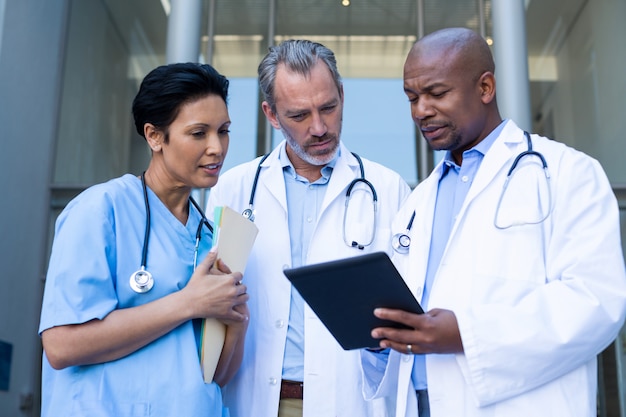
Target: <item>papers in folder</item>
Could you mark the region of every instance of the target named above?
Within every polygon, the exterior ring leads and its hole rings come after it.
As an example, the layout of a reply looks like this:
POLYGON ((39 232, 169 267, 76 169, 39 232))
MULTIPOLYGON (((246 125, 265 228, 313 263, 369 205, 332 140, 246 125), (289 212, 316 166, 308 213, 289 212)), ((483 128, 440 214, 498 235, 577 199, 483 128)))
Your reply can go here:
MULTIPOLYGON (((258 233, 258 229, 255 224, 228 207, 215 207, 214 218, 214 227, 213 246, 217 247, 218 257, 234 272, 244 273, 248 257, 258 233)), ((205 383, 213 382, 213 378, 221 353, 224 342, 226 329, 224 324, 213 318, 203 319, 202 328, 202 337, 200 358, 205 383)))

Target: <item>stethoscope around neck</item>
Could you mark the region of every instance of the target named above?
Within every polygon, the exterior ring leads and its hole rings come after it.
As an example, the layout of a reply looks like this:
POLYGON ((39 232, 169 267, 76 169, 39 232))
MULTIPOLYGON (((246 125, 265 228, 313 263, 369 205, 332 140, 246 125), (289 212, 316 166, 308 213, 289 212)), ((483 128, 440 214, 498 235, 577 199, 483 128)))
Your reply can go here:
MULTIPOLYGON (((360 173, 360 177, 356 178, 349 183, 345 197, 345 209, 343 219, 343 240, 347 246, 356 248, 362 250, 373 243, 376 231, 377 205, 378 199, 376 190, 372 183, 365 178, 363 162, 358 154, 352 152, 352 155, 356 158, 359 165, 360 173), (373 220, 372 233, 370 239, 365 243, 360 243, 354 240, 349 240, 346 235, 346 225, 348 208, 353 189, 358 183, 363 183, 369 188, 372 194, 373 214, 373 220)), ((265 154, 260 160, 256 170, 250 195, 248 207, 241 214, 252 222, 255 218, 254 200, 262 164, 270 154, 265 154)))
MULTIPOLYGON (((503 186, 496 208, 496 212, 494 220, 495 227, 499 229, 506 229, 513 226, 518 226, 528 224, 537 224, 546 220, 550 213, 552 208, 552 201, 550 189, 550 175, 547 163, 544 156, 540 152, 533 150, 531 137, 529 133, 524 131, 527 144, 527 150, 519 153, 515 158, 508 171, 503 186), (544 214, 534 221, 521 222, 506 226, 499 225, 497 221, 498 215, 503 197, 512 176, 519 164, 522 158, 527 156, 533 156, 539 159, 546 179, 548 190, 548 208, 545 214, 544 214)), ((405 254, 409 252, 411 241, 409 234, 416 215, 416 211, 413 211, 405 231, 395 234, 392 238, 392 247, 397 253, 405 254)))
MULTIPOLYGON (((145 180, 145 170, 141 176, 141 180, 143 191, 146 214, 146 221, 140 269, 131 274, 129 281, 131 289, 138 293, 145 293, 151 290, 154 285, 154 279, 152 275, 146 268, 147 263, 148 247, 150 232, 150 210, 148 198, 147 188, 145 180)), ((193 198, 189 195, 189 200, 200 214, 201 218, 196 233, 196 237, 193 264, 194 271, 196 267, 198 253, 202 232, 202 226, 205 224, 212 234, 213 229, 208 220, 203 213, 199 206, 193 198)))
POLYGON ((353 179, 347 189, 345 197, 345 207, 343 219, 343 239, 345 244, 351 247, 355 247, 362 251, 366 246, 372 245, 376 232, 377 220, 377 207, 378 197, 375 188, 372 183, 365 178, 364 167, 360 156, 353 152, 352 155, 357 159, 360 170, 360 177, 353 179), (348 213, 349 203, 352 196, 352 189, 359 183, 363 183, 369 188, 372 194, 373 212, 373 218, 372 233, 370 239, 365 243, 360 243, 354 240, 349 240, 346 235, 347 213, 348 213))

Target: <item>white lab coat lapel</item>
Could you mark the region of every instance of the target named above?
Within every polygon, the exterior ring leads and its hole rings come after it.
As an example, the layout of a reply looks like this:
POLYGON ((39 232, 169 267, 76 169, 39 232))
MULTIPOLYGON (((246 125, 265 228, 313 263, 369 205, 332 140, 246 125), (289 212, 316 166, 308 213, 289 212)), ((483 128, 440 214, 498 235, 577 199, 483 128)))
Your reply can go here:
POLYGON ((279 157, 280 153, 286 142, 284 140, 280 145, 275 148, 265 161, 261 164, 262 168, 257 187, 264 187, 276 200, 282 208, 285 213, 287 212, 286 191, 282 165, 279 157))
POLYGON ((400 270, 406 271, 404 278, 410 288, 418 300, 421 300, 427 268, 431 237, 433 232, 432 228, 436 196, 441 169, 441 162, 435 168, 431 174, 424 182, 422 186, 423 193, 413 194, 415 198, 412 204, 405 204, 406 211, 399 220, 405 229, 414 207, 416 214, 410 233, 411 241, 408 255, 396 257, 400 258, 404 258, 408 260, 408 265, 400 270))
MULTIPOLYGON (((508 121, 504 127, 500 134, 486 154, 481 164, 458 214, 453 224, 447 244, 443 252, 439 269, 447 263, 446 259, 451 246, 457 237, 460 225, 463 224, 468 208, 472 203, 481 193, 485 192, 487 187, 495 181, 503 182, 504 176, 496 175, 500 171, 509 169, 511 159, 518 150, 518 146, 524 138, 523 131, 518 128, 513 121, 508 121)), ((436 279, 440 272, 438 269, 431 291, 430 300, 434 302, 430 305, 438 305, 438 289, 442 284, 440 279, 436 279)), ((433 184, 434 192, 436 193, 438 183, 433 184)), ((429 196, 431 200, 436 200, 436 194, 429 196)), ((430 213, 434 213, 434 206, 430 208, 430 213)), ((432 230, 432 217, 429 226, 432 230)), ((427 248, 425 253, 429 254, 427 248)), ((423 261, 427 263, 427 258, 423 261)))
MULTIPOLYGON (((421 301, 423 291, 430 246, 430 242, 434 212, 435 201, 441 169, 441 162, 420 186, 420 192, 415 192, 410 195, 395 218, 393 224, 393 234, 405 232, 409 220, 414 209, 416 214, 410 232, 411 242, 408 254, 401 254, 394 252, 393 260, 396 267, 402 274, 403 278, 418 301, 421 301)), ((396 407, 396 417, 413 417, 417 409, 416 398, 410 381, 414 357, 410 355, 404 355, 393 351, 390 355, 390 360, 399 361, 396 407)), ((392 378, 392 374, 386 377, 392 378)))

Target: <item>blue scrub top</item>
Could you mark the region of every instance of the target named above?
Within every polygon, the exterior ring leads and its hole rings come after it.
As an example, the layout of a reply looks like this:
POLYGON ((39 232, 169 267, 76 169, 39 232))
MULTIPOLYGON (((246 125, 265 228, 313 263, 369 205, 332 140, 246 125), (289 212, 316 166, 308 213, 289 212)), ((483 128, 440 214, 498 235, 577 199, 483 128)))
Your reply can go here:
MULTIPOLYGON (((151 225, 146 268, 154 276, 154 286, 148 293, 138 294, 129 287, 130 275, 140 268, 146 221, 146 212, 141 182, 135 175, 127 175, 89 188, 71 201, 57 219, 54 241, 46 280, 39 332, 54 326, 83 323, 95 319, 102 319, 113 310, 141 305, 182 289, 192 276, 196 231, 202 215, 190 205, 188 222, 185 226, 169 211, 152 191, 148 189, 151 225)), ((205 384, 202 377, 198 349, 198 326, 188 321, 145 347, 121 359, 96 365, 76 366, 60 370, 51 368, 44 353, 42 369, 42 416, 117 416, 227 416, 229 412, 223 407, 220 388, 216 383, 205 384)), ((204 259, 211 246, 212 234, 204 226, 198 259, 204 259)))

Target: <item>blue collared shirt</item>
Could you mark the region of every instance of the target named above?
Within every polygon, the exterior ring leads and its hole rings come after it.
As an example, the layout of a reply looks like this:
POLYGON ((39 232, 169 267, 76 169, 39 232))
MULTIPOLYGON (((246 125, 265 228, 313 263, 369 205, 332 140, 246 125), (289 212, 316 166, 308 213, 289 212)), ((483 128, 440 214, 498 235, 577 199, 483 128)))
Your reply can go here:
MULTIPOLYGON (((288 213, 288 224, 290 239, 292 267, 298 267, 306 264, 308 251, 312 235, 317 223, 318 217, 331 174, 338 156, 321 169, 322 177, 312 183, 305 178, 297 174, 283 147, 280 154, 286 190, 288 213)), ((292 285, 289 320, 283 365, 283 371, 282 378, 297 381, 303 381, 304 375, 304 301, 296 289, 292 285)))
MULTIPOLYGON (((444 250, 447 245, 451 229, 462 206, 485 155, 500 134, 507 121, 503 120, 488 136, 475 146, 463 153, 462 165, 456 165, 450 151, 446 152, 442 166, 435 206, 429 255, 425 283, 421 303, 425 310, 428 308, 428 302, 435 275, 438 269, 444 250)), ((415 389, 427 389, 426 377, 425 355, 415 355, 412 376, 413 385, 415 389)))

